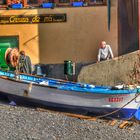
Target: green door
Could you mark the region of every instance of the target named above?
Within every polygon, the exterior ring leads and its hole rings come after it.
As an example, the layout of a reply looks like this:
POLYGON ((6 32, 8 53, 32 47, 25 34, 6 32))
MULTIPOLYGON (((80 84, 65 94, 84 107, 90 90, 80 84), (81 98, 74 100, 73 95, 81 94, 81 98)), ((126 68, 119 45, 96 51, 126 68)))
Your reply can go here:
POLYGON ((18 36, 7 36, 9 37, 5 36, 7 37, 0 37, 0 68, 4 70, 10 70, 8 69, 12 70, 13 70, 13 69, 9 67, 6 63, 5 58, 5 53, 8 47, 9 48, 18 48, 19 45, 18 36))

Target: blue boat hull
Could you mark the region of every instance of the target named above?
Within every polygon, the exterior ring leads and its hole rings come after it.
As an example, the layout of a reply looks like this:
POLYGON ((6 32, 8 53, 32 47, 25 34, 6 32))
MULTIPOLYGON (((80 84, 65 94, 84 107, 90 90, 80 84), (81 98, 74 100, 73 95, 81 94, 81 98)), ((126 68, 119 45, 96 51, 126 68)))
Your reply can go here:
POLYGON ((130 119, 133 117, 137 110, 137 109, 124 108, 126 109, 121 109, 115 113, 112 113, 119 109, 120 108, 109 108, 87 107, 82 106, 80 107, 71 105, 67 105, 55 103, 44 101, 37 100, 29 98, 23 97, 18 96, 8 95, 8 99, 11 101, 14 101, 17 105, 30 107, 37 108, 43 108, 55 111, 65 112, 70 113, 83 115, 102 118, 115 119, 113 118, 125 120, 130 119), (108 115, 109 114, 111 115, 108 115))
POLYGON ((25 74, 16 75, 12 73, 4 72, 0 71, 0 90, 1 94, 6 95, 10 101, 13 101, 20 105, 36 107, 41 107, 54 110, 79 114, 99 117, 108 118, 129 119, 134 116, 135 112, 139 109, 140 103, 140 89, 135 88, 133 89, 112 89, 111 87, 97 86, 87 84, 75 83, 68 82, 52 79, 42 78, 34 76, 25 75, 25 74))

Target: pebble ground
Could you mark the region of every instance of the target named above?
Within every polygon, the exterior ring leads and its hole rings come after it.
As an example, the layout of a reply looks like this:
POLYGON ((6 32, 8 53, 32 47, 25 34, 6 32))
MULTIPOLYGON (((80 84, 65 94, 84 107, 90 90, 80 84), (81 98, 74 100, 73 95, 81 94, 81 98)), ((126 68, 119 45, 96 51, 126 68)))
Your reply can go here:
POLYGON ((0 106, 0 140, 140 140, 140 123, 138 122, 133 123, 131 127, 127 127, 123 129, 120 129, 119 126, 123 122, 121 121, 117 121, 116 125, 111 126, 108 120, 99 119, 95 121, 81 119, 67 116, 67 115, 62 113, 49 111, 48 110, 42 111, 39 110, 34 108, 30 108, 17 106, 9 106, 11 105, 1 103, 0 106))

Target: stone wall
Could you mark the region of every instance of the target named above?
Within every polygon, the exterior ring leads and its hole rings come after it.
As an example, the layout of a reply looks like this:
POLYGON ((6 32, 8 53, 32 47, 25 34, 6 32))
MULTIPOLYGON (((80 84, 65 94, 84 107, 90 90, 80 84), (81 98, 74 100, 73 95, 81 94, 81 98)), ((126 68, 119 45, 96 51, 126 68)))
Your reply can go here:
POLYGON ((86 66, 87 65, 95 63, 95 61, 88 63, 75 63, 75 74, 72 76, 67 75, 67 78, 66 75, 64 73, 64 63, 56 64, 38 64, 33 66, 33 74, 42 76, 46 76, 50 78, 54 78, 59 79, 67 80, 76 82, 77 80, 77 78, 82 67, 86 66))
POLYGON ((81 82, 90 83, 100 85, 113 85, 125 83, 126 84, 132 84, 139 83, 140 79, 139 77, 140 69, 140 58, 139 51, 135 51, 137 52, 130 53, 126 55, 121 56, 117 58, 114 58, 114 60, 110 60, 104 61, 87 66, 83 67, 81 70, 79 75, 78 76, 78 81, 81 82))

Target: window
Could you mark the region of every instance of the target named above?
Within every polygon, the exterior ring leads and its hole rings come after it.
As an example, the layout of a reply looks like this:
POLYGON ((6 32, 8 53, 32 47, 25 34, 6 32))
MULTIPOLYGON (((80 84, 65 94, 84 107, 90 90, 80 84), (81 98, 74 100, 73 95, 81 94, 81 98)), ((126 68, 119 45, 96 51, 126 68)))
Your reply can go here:
POLYGON ((24 7, 29 8, 33 6, 33 8, 38 7, 39 7, 43 4, 42 3, 50 2, 48 3, 54 3, 54 6, 57 7, 64 7, 62 6, 66 7, 70 7, 74 5, 71 4, 74 2, 84 2, 82 6, 89 6, 102 5, 106 5, 107 1, 108 0, 0 0, 0 3, 1 7, 6 7, 6 5, 10 5, 13 1, 22 1, 23 6, 26 6, 24 7))
POLYGON ((34 4, 32 5, 37 4, 35 5, 39 4, 38 5, 40 4, 49 2, 54 3, 54 0, 27 0, 27 4, 32 4, 30 5, 34 4))
POLYGON ((70 0, 59 0, 59 3, 70 3, 70 0))
POLYGON ((54 3, 54 0, 43 0, 44 4, 45 2, 48 3, 46 2, 53 3, 54 3))
POLYGON ((90 1, 95 3, 102 4, 103 2, 103 0, 90 0, 90 1))
POLYGON ((38 0, 27 0, 27 4, 37 4, 38 2, 38 0))
POLYGON ((43 2, 43 0, 27 0, 27 4, 38 4, 43 2))
POLYGON ((6 0, 0 0, 0 5, 6 5, 6 0))
POLYGON ((92 5, 101 5, 106 4, 106 0, 89 0, 89 4, 92 5))
POLYGON ((67 7, 71 6, 71 1, 73 0, 55 0, 56 6, 60 7, 64 7, 62 6, 67 7))

